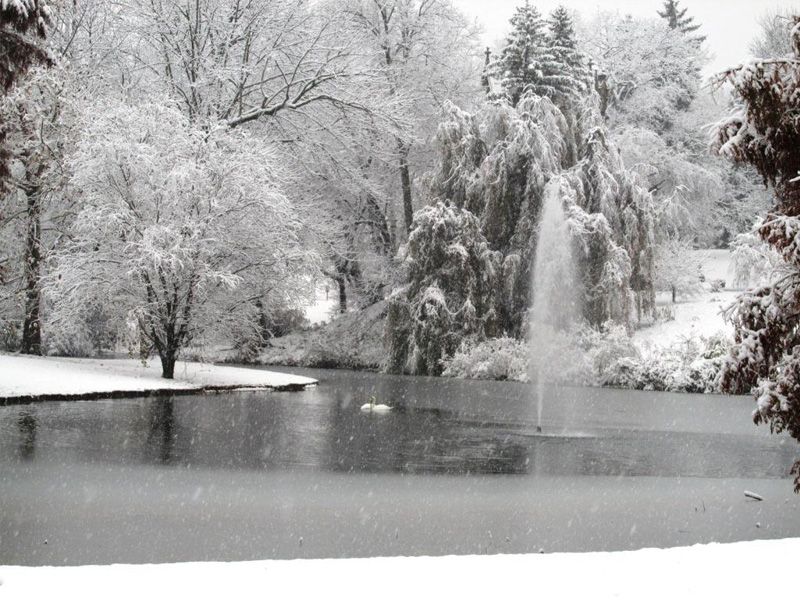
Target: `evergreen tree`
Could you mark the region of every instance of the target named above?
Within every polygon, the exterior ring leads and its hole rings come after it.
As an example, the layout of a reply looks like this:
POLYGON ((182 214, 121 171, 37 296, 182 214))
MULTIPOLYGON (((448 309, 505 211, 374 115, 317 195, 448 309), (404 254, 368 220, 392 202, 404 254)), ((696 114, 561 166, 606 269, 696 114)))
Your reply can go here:
MULTIPOLYGON (((800 124, 796 117, 800 107, 800 16, 794 17, 791 34, 794 57, 756 61, 725 73, 718 84, 731 84, 741 104, 731 117, 717 125, 715 150, 735 162, 753 165, 775 192, 777 204, 758 227, 759 236, 782 256, 783 263, 776 281, 750 291, 740 297, 730 316, 736 330, 736 343, 723 369, 722 384, 725 390, 732 393, 755 391, 757 406, 754 416, 756 423, 769 423, 773 433, 787 431, 793 438, 800 440, 800 331, 798 325, 800 298, 800 181, 797 176, 800 171, 800 124)), ((800 493, 800 460, 794 463, 795 491, 800 493)))
POLYGON ((50 20, 50 12, 45 0, 0 0, 0 87, 6 91, 33 63, 47 61, 47 53, 38 42, 46 36, 46 28, 50 20))
POLYGON ((562 107, 585 96, 590 86, 590 75, 585 56, 579 51, 572 17, 564 6, 560 6, 551 14, 548 24, 548 34, 542 67, 543 77, 538 90, 549 96, 557 104, 562 107))
POLYGON ((545 23, 537 9, 526 0, 524 5, 517 8, 510 21, 512 29, 500 54, 492 69, 493 74, 500 82, 503 91, 512 106, 516 106, 525 90, 541 85, 542 74, 541 65, 546 45, 545 23))
MULTIPOLYGON (((47 62, 49 58, 47 53, 40 43, 46 34, 46 29, 50 21, 50 10, 45 0, 0 0, 0 91, 7 92, 12 86, 33 64, 47 62)), ((0 122, 0 189, 4 178, 8 175, 8 165, 9 153, 5 143, 7 133, 5 125, 0 122)))
MULTIPOLYGON (((687 15, 688 8, 679 8, 680 3, 679 0, 664 0, 664 11, 658 11, 659 16, 666 20, 671 29, 676 29, 687 35, 695 33, 701 26, 695 23, 693 17, 687 15)), ((693 36, 691 37, 699 43, 705 41, 706 36, 693 36)))

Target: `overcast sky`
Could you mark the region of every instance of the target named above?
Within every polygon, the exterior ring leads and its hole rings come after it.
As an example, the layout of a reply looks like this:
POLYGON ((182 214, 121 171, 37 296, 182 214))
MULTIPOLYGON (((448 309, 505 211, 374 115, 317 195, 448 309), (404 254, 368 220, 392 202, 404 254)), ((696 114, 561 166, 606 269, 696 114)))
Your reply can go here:
MULTIPOLYGON (((702 25, 702 33, 707 36, 707 47, 713 55, 711 64, 707 70, 708 74, 739 64, 748 57, 748 44, 754 36, 757 18, 771 8, 787 8, 800 5, 800 0, 682 0, 680 6, 689 8, 689 15, 694 16, 695 22, 702 25)), ((598 11, 614 11, 635 16, 657 16, 655 11, 663 9, 663 0, 530 0, 543 13, 548 14, 555 6, 562 4, 583 14, 588 19, 598 11)), ((508 29, 508 22, 515 7, 522 4, 525 0, 453 0, 468 15, 477 19, 485 28, 485 43, 493 46, 496 41, 503 38, 508 29)))

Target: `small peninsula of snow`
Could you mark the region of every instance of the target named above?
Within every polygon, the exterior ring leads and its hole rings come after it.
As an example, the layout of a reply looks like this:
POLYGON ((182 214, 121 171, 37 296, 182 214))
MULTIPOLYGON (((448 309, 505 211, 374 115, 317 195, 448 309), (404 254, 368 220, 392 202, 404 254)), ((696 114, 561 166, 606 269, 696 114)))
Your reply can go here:
POLYGON ((145 366, 141 361, 130 359, 80 359, 40 357, 0 354, 0 398, 76 396, 161 391, 185 391, 209 389, 266 388, 294 388, 315 384, 316 380, 305 377, 258 369, 239 368, 199 363, 177 362, 175 369, 175 378, 171 380, 162 379, 160 363, 157 359, 149 361, 145 366))

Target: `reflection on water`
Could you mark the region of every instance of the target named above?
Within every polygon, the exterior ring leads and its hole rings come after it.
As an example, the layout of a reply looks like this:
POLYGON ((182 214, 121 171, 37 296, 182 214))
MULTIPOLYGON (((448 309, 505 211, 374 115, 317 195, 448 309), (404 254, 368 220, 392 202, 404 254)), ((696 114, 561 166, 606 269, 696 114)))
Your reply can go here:
POLYGON ((33 458, 34 454, 36 439, 36 417, 29 411, 24 411, 19 414, 19 418, 17 422, 19 433, 19 449, 20 457, 25 460, 33 458))
POLYGON ((174 414, 174 400, 170 398, 158 398, 151 401, 149 423, 146 446, 148 450, 148 454, 153 460, 163 464, 170 464, 172 458, 175 435, 174 430, 175 423, 174 414))
MULTIPOLYGON (((316 388, 300 393, 255 392, 187 397, 42 404, 0 408, 0 462, 24 460, 62 464, 99 463, 169 465, 182 467, 269 470, 312 469, 342 472, 368 472, 535 475, 641 475, 727 477, 782 477, 793 458, 793 447, 765 434, 718 432, 719 408, 705 408, 709 415, 694 413, 692 423, 701 418, 709 422, 695 430, 670 430, 685 411, 685 399, 660 396, 654 405, 647 396, 625 405, 625 412, 616 410, 613 395, 600 402, 587 395, 562 401, 562 422, 545 424, 545 435, 537 435, 526 387, 512 384, 455 382, 444 380, 327 374, 328 380, 316 388), (359 406, 372 394, 396 407, 388 414, 361 413, 359 406), (660 430, 652 426, 655 421, 669 424, 660 430)), ((548 413, 559 414, 555 405, 548 413)))

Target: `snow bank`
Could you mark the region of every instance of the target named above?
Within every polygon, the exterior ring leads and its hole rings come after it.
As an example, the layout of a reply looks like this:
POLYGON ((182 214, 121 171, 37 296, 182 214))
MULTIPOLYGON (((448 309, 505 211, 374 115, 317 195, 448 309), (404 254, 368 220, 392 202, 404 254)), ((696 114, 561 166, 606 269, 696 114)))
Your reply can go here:
POLYGON ((766 563, 774 573, 794 574, 800 547, 800 538, 611 553, 376 558, 336 560, 313 560, 62 567, 0 567, 0 595, 5 600, 37 598, 122 599, 163 598, 345 598, 352 599, 473 598, 494 598, 498 597, 660 599, 765 598, 791 595, 792 577, 753 577, 753 568, 766 563))
POLYGON ((91 394, 141 392, 160 390, 169 391, 199 390, 205 388, 228 388, 251 387, 282 388, 316 384, 314 379, 269 371, 216 366, 208 364, 182 362, 176 363, 174 380, 161 379, 161 369, 159 360, 151 361, 145 366, 140 361, 124 359, 81 359, 38 357, 13 355, 0 355, 0 398, 10 398, 30 396, 79 396, 91 394))

